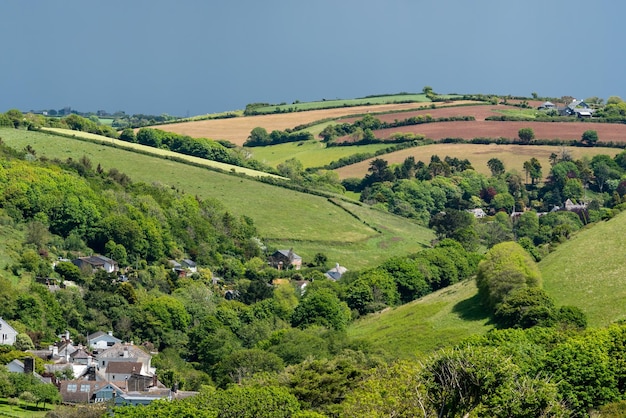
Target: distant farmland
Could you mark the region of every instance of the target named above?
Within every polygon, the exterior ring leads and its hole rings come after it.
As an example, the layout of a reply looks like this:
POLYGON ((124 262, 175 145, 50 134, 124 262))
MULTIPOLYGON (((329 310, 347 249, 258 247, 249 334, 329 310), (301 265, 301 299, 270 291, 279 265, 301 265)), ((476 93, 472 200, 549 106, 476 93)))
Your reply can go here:
MULTIPOLYGON (((480 144, 434 144, 398 151, 378 157, 385 160, 392 164, 398 164, 404 161, 407 157, 412 156, 418 161, 429 162, 432 155, 437 155, 442 159, 446 156, 468 159, 476 171, 490 176, 490 171, 487 165, 487 161, 492 158, 498 158, 502 160, 507 170, 516 170, 523 175, 523 163, 533 157, 539 160, 543 168, 543 174, 547 176, 549 169, 549 157, 551 153, 561 154, 565 150, 570 153, 573 158, 578 159, 585 155, 591 157, 598 154, 606 154, 612 157, 621 152, 623 149, 595 147, 591 148, 575 147, 545 146, 480 144)), ((362 178, 366 174, 373 158, 335 170, 341 179, 352 177, 362 178)))
MULTIPOLYGON (((402 104, 390 104, 336 108, 330 109, 264 115, 194 121, 172 124, 159 125, 154 128, 198 138, 203 137, 216 140, 225 139, 237 145, 243 145, 254 127, 264 127, 267 131, 291 129, 297 126, 327 119, 335 119, 349 116, 369 113, 390 112, 411 109, 419 109, 432 104, 418 103, 404 103, 402 104)), ((451 103, 437 102, 434 106, 449 106, 451 103)), ((467 103, 462 100, 454 103, 467 103)))
MULTIPOLYGON (((580 140, 583 133, 587 130, 597 130, 599 140, 605 142, 612 141, 626 143, 626 124, 582 122, 546 122, 512 121, 461 121, 430 123, 377 130, 373 134, 379 139, 390 139, 394 133, 405 133, 420 134, 435 140, 447 138, 462 138, 466 139, 481 138, 506 138, 513 139, 517 138, 519 129, 524 128, 532 128, 537 139, 580 140)), ((352 137, 348 135, 337 140, 337 142, 344 142, 353 141, 352 137)))

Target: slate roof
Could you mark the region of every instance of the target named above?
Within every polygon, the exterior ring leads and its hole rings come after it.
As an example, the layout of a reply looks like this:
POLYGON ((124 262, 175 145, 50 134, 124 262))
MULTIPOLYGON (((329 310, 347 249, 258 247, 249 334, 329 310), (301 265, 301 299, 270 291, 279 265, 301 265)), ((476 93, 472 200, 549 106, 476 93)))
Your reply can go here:
MULTIPOLYGON (((288 258, 290 257, 290 250, 278 250, 273 254, 279 253, 285 257, 288 258)), ((293 252, 291 252, 291 256, 293 259, 294 260, 298 259, 302 259, 300 256, 293 252)))
POLYGON ((138 362, 109 362, 106 367, 106 374, 127 374, 140 373, 142 369, 142 363, 138 362))

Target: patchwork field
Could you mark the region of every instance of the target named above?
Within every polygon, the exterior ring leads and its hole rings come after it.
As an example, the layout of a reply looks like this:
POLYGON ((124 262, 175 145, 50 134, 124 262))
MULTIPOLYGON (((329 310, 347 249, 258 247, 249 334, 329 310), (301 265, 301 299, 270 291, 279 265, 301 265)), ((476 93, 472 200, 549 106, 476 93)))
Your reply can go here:
MULTIPOLYGON (((587 130, 596 130, 600 141, 626 142, 626 124, 618 124, 583 122, 556 122, 498 121, 456 121, 406 126, 395 128, 376 130, 375 136, 382 139, 388 139, 395 133, 407 133, 420 134, 435 140, 446 138, 459 138, 470 139, 482 137, 491 138, 497 138, 502 137, 512 139, 517 138, 519 129, 524 128, 533 128, 536 139, 580 140, 583 133, 587 130)), ((353 140, 351 135, 336 139, 340 142, 348 142, 353 140)))
MULTIPOLYGON (((237 145, 243 145, 252 130, 257 127, 264 127, 269 133, 273 130, 282 130, 326 119, 335 119, 347 116, 370 113, 389 112, 400 110, 424 108, 425 103, 399 103, 397 104, 386 104, 365 106, 347 107, 299 112, 239 117, 227 119, 217 119, 187 122, 154 126, 159 129, 193 137, 203 137, 213 139, 225 139, 237 145)), ((434 106, 449 106, 451 103, 437 102, 434 106)), ((454 103, 468 103, 460 101, 454 103)))
MULTIPOLYGON (((435 109, 428 109, 413 111, 399 112, 376 115, 376 118, 384 122, 390 123, 396 120, 402 120, 419 116, 429 115, 435 118, 457 117, 464 116, 473 116, 477 121, 484 120, 486 117, 498 115, 500 111, 507 110, 516 111, 520 109, 514 106, 494 105, 477 104, 469 106, 458 106, 443 107, 435 109)), ((341 123, 352 123, 362 118, 360 117, 341 118, 341 123)))
POLYGON ((308 141, 301 143, 288 143, 262 147, 245 148, 253 158, 271 166, 275 167, 279 164, 291 158, 296 158, 302 163, 304 168, 325 166, 331 162, 358 153, 373 153, 381 149, 389 147, 389 144, 373 144, 350 147, 333 147, 327 148, 324 143, 317 141, 308 141))
MULTIPOLYGON (((550 167, 549 158, 551 153, 560 154, 565 151, 570 153, 573 158, 578 159, 584 156, 592 157, 599 154, 605 154, 613 157, 622 151, 621 149, 596 147, 591 148, 575 147, 545 146, 504 145, 490 144, 486 145, 476 144, 434 144, 410 148, 376 157, 386 160, 390 164, 398 164, 403 162, 407 157, 412 156, 418 161, 429 162, 432 155, 437 155, 443 159, 446 156, 469 160, 476 171, 487 175, 491 174, 486 162, 493 157, 502 160, 507 170, 516 170, 523 175, 523 163, 533 157, 539 160, 543 168, 543 174, 547 175, 550 167)), ((340 168, 335 170, 341 179, 353 177, 363 178, 367 172, 373 158, 361 162, 340 168)))

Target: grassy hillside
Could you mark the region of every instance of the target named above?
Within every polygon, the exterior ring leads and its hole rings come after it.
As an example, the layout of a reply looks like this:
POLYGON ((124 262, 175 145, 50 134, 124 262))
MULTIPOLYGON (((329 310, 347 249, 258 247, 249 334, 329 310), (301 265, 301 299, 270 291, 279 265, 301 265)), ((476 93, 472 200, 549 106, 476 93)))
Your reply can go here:
POLYGON ((89 140, 102 141, 123 149, 149 154, 165 158, 175 158, 191 162, 191 163, 221 170, 244 174, 253 177, 272 177, 279 178, 281 177, 260 171, 250 169, 233 165, 182 154, 172 151, 153 147, 136 143, 132 143, 106 137, 99 135, 86 132, 74 131, 66 129, 52 128, 44 128, 41 130, 59 133, 63 135, 73 136, 77 138, 84 138, 89 140))
POLYGON ((245 148, 252 154, 252 158, 256 159, 264 163, 275 167, 279 164, 291 158, 296 158, 303 164, 304 168, 325 166, 333 161, 359 153, 374 153, 381 149, 388 148, 390 144, 373 144, 360 146, 342 147, 333 147, 327 148, 323 143, 316 141, 309 141, 301 143, 295 142, 262 147, 245 148))
POLYGON ((453 345, 472 335, 485 333, 492 327, 487 316, 481 309, 477 297, 477 289, 474 280, 468 280, 430 294, 414 302, 367 316, 353 323, 348 330, 349 336, 367 341, 371 346, 384 350, 393 357, 404 358, 421 357, 437 349, 453 345))
POLYGON ((555 300, 557 304, 578 306, 587 314, 590 326, 603 326, 612 322, 626 319, 626 239, 626 213, 622 213, 611 220, 599 223, 578 233, 570 240, 560 245, 557 250, 549 255, 540 263, 545 289, 555 300))
POLYGON ((37 151, 37 155, 63 159, 87 156, 95 166, 99 163, 105 171, 114 167, 127 174, 135 181, 163 183, 203 198, 215 198, 220 201, 234 214, 251 216, 262 238, 271 245, 290 248, 303 257, 305 262, 310 261, 318 251, 327 254, 330 263, 339 262, 351 270, 375 265, 377 261, 394 255, 415 252, 427 245, 434 236, 431 231, 398 217, 355 205, 345 205, 360 212, 360 221, 344 209, 322 197, 305 194, 243 178, 152 156, 140 154, 110 147, 44 133, 0 128, 0 136, 7 145, 20 149, 30 145, 37 151), (389 229, 377 228, 376 225, 390 225, 389 229))

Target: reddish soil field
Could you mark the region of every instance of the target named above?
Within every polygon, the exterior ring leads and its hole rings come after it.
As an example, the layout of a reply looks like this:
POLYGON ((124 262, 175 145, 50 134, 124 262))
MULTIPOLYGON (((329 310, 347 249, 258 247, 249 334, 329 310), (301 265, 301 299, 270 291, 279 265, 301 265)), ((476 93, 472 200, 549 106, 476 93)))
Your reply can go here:
MULTIPOLYGON (((376 118, 384 122, 390 123, 396 120, 401 121, 416 116, 429 114, 434 118, 456 117, 463 116, 472 116, 478 121, 485 120, 486 116, 503 115, 495 110, 514 109, 518 109, 517 107, 500 105, 496 106, 492 105, 474 105, 472 106, 460 106, 404 112, 375 115, 376 118)), ((361 117, 352 117, 350 118, 343 118, 337 122, 346 123, 352 123, 363 118, 361 117)))
MULTIPOLYGON (((605 142, 609 141, 620 142, 626 142, 626 124, 618 124, 583 122, 550 122, 476 121, 461 121, 457 122, 445 122, 416 125, 374 131, 377 138, 389 139, 394 132, 421 134, 435 140, 446 138, 458 138, 471 139, 480 137, 493 138, 503 137, 513 139, 518 138, 518 131, 522 128, 532 128, 537 139, 580 140, 585 130, 596 130, 600 141, 605 142)), ((338 139, 338 141, 351 141, 350 135, 338 139)))
MULTIPOLYGON (((187 122, 153 126, 158 129, 194 137, 203 137, 213 139, 225 139, 237 145, 243 145, 254 127, 264 127, 269 133, 273 130, 282 130, 328 118, 337 118, 357 114, 384 112, 420 108, 425 103, 405 103, 403 104, 386 104, 327 109, 288 113, 251 116, 226 119, 218 119, 187 122)), ((436 105, 441 106, 449 104, 437 101, 436 105)), ((456 104, 469 103, 466 101, 455 101, 456 104)))

